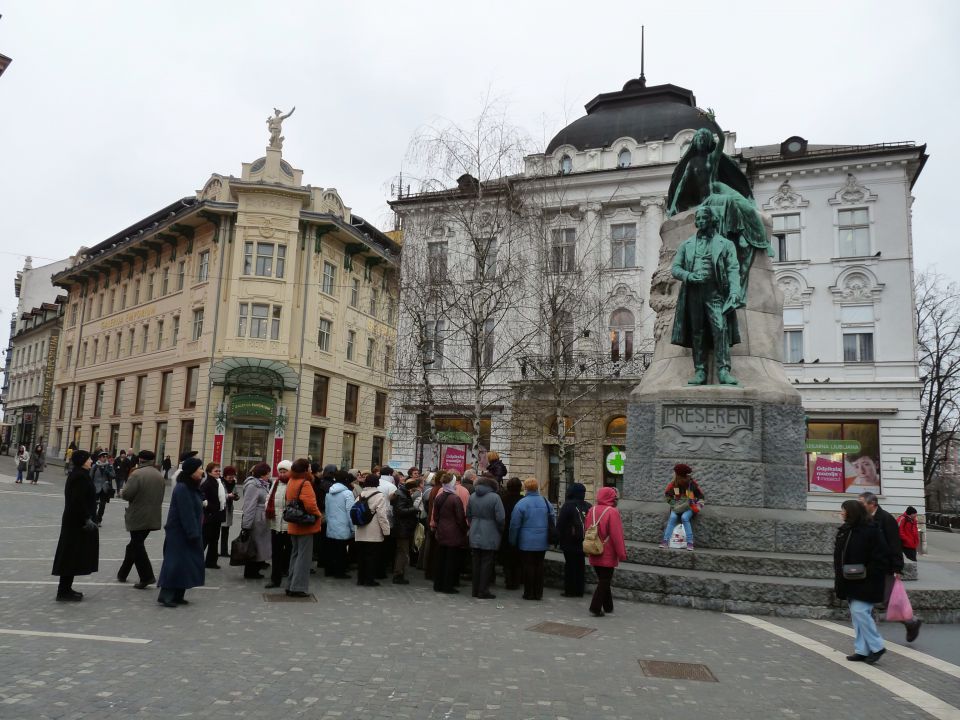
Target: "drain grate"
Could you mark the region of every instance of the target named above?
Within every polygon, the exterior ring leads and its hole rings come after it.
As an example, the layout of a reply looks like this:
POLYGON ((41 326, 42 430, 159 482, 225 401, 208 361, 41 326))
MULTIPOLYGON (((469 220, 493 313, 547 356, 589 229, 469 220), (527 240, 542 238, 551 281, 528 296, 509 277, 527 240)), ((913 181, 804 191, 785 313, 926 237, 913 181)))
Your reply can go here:
POLYGON ((581 638, 595 631, 597 628, 592 628, 548 621, 526 628, 530 631, 571 638, 581 638))
POLYGON ((281 594, 270 594, 264 593, 263 598, 265 602, 311 602, 316 603, 317 601, 315 596, 311 594, 307 597, 295 597, 287 596, 285 593, 281 594))
POLYGON ((649 677, 680 680, 688 680, 710 682, 719 682, 707 666, 702 664, 649 660, 640 660, 638 661, 645 676, 649 677))

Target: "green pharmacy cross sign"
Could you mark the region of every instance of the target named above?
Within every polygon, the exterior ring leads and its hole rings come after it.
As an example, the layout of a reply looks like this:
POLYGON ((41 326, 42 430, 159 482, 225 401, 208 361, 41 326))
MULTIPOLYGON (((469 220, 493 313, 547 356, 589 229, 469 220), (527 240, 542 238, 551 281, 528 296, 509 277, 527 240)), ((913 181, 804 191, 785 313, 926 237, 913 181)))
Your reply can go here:
POLYGON ((625 453, 615 446, 613 446, 611 452, 606 456, 605 463, 607 469, 611 474, 622 475, 624 470, 625 460, 625 453))
POLYGON ((852 454, 859 453, 861 449, 861 445, 859 441, 853 440, 836 440, 814 439, 807 439, 805 445, 806 451, 824 454, 831 453, 847 453, 852 454))

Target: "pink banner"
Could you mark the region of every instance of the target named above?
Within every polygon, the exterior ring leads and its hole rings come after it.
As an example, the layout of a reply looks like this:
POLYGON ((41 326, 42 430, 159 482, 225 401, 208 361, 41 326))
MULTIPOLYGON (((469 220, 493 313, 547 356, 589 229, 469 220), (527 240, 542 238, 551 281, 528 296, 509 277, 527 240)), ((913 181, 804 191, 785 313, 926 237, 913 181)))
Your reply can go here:
POLYGON ((216 434, 214 438, 213 451, 213 462, 218 463, 222 463, 222 454, 224 439, 224 434, 216 434))
POLYGON ((444 449, 441 466, 445 469, 458 473, 463 473, 466 468, 466 448, 463 446, 451 446, 444 449))
POLYGON ((833 460, 826 456, 818 456, 813 469, 810 490, 843 493, 845 489, 844 469, 842 460, 833 460))
POLYGON ((283 437, 275 437, 274 444, 272 468, 274 477, 277 475, 277 465, 283 458, 283 437))

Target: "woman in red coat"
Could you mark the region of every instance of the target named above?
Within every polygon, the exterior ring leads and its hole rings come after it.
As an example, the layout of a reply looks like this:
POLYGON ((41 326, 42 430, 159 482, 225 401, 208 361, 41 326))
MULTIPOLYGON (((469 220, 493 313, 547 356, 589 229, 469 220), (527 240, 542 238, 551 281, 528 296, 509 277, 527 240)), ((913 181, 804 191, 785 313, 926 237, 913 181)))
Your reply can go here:
POLYGON ((914 562, 917 562, 917 549, 920 543, 917 520, 917 510, 912 506, 908 506, 903 514, 898 518, 899 534, 901 541, 902 551, 904 556, 914 562))
POLYGON ((621 516, 616 507, 619 499, 616 489, 612 487, 603 487, 598 491, 596 503, 587 514, 585 529, 597 526, 599 538, 604 544, 603 554, 590 556, 589 561, 597 575, 598 583, 590 605, 590 611, 593 616, 601 617, 613 611, 613 602, 611 590, 611 583, 613 574, 620 561, 625 561, 627 557, 621 516))

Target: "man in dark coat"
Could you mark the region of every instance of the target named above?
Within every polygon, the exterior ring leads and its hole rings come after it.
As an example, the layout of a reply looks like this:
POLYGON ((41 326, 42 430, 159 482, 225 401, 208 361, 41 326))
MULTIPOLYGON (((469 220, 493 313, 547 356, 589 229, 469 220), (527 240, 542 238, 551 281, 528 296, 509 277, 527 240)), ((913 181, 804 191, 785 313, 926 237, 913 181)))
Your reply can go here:
POLYGON ((128 456, 125 450, 120 450, 119 454, 114 463, 114 467, 116 483, 116 491, 119 496, 123 487, 135 465, 134 460, 135 457, 132 453, 128 456))
POLYGON ((393 584, 409 584, 409 580, 405 579, 405 571, 409 564, 411 545, 417 523, 418 512, 414 506, 411 490, 416 487, 416 480, 409 484, 399 483, 393 502, 394 525, 390 534, 395 537, 395 550, 393 568, 393 584))
POLYGON ((57 601, 82 601, 83 594, 72 589, 72 584, 75 576, 92 574, 98 570, 99 541, 97 525, 94 520, 96 512, 96 495, 89 471, 92 461, 89 453, 78 450, 71 455, 72 468, 67 478, 64 492, 65 502, 61 525, 61 530, 53 565, 52 574, 60 577, 57 601))
POLYGON ((572 483, 567 487, 566 500, 558 512, 557 527, 560 547, 564 554, 565 563, 564 572, 564 597, 583 597, 585 588, 585 555, 583 551, 583 541, 585 532, 584 519, 591 506, 585 499, 586 489, 582 483, 572 483))
POLYGON ((98 525, 102 523, 105 507, 114 493, 115 468, 108 460, 108 455, 106 451, 100 451, 97 457, 97 461, 92 467, 90 471, 98 501, 95 520, 98 525))
POLYGON ((154 464, 155 454, 147 449, 139 452, 139 466, 130 475, 120 491, 120 497, 129 503, 125 511, 125 526, 130 535, 130 541, 126 547, 125 555, 117 576, 118 581, 125 582, 132 567, 136 566, 139 582, 133 586, 138 589, 143 589, 156 581, 150 560, 145 548, 145 541, 151 531, 160 529, 162 524, 162 504, 166 484, 163 476, 154 464))
POLYGON ((205 568, 210 569, 221 569, 217 562, 217 545, 220 533, 220 528, 226 517, 226 510, 225 489, 220 478, 222 470, 219 464, 210 463, 207 467, 207 472, 200 486, 200 491, 203 496, 203 541, 205 552, 205 568))
MULTIPOLYGON (((865 492, 860 494, 858 498, 874 521, 880 528, 885 538, 888 556, 888 567, 885 579, 885 586, 882 606, 885 608, 889 600, 895 580, 899 578, 903 570, 904 564, 902 545, 899 533, 899 526, 896 519, 879 505, 877 496, 871 492, 865 492)), ((911 643, 918 637, 921 621, 915 617, 903 622, 906 632, 906 640, 911 643)))
POLYGON ((165 538, 163 548, 163 559, 158 584, 161 589, 157 601, 166 607, 174 607, 187 603, 184 596, 187 589, 205 584, 202 526, 203 499, 198 487, 203 476, 202 461, 194 456, 183 461, 172 495, 165 527, 165 538))

